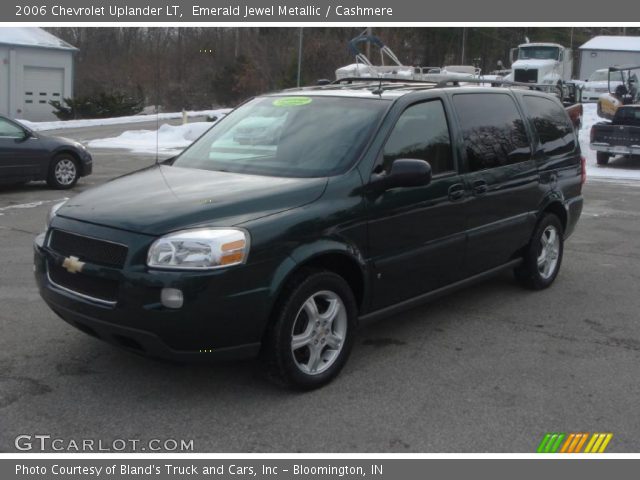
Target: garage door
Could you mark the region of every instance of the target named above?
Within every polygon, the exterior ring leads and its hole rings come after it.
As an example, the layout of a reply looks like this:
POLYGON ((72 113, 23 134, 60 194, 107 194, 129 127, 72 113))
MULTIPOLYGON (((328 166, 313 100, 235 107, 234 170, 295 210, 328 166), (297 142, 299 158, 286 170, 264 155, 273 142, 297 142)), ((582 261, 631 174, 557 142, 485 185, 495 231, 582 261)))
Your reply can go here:
POLYGON ((48 102, 52 100, 62 101, 64 80, 64 69, 60 68, 24 67, 23 118, 28 120, 37 121, 56 120, 56 116, 51 112, 55 109, 48 102))

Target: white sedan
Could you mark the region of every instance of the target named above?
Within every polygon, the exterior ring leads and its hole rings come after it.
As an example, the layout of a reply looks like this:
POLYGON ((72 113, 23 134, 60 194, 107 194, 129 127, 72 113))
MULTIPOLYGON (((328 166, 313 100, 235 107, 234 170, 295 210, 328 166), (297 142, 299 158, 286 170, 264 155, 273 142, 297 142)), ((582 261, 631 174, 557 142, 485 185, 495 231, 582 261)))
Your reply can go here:
POLYGON ((608 69, 599 69, 592 73, 588 80, 584 82, 584 86, 582 92, 582 103, 593 102, 597 102, 600 96, 610 91, 615 92, 616 87, 623 83, 622 72, 612 72, 610 86, 608 76, 609 76, 608 69))

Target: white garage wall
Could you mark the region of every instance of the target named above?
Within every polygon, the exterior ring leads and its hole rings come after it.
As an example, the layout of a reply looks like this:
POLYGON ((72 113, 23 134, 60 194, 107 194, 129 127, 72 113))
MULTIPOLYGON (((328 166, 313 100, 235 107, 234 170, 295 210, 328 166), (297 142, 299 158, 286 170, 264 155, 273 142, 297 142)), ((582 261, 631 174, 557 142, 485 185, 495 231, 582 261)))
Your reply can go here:
POLYGON ((628 64, 640 66, 640 52, 615 51, 597 50, 581 50, 581 57, 579 80, 585 80, 596 70, 606 68, 617 65, 628 65, 628 64))
POLYGON ((9 48, 0 44, 0 113, 6 115, 8 114, 9 108, 9 70, 10 72, 9 63, 9 48))
MULTIPOLYGON (((56 119, 55 115, 47 110, 36 113, 37 118, 30 118, 25 113, 25 68, 34 67, 40 69, 52 69, 52 79, 58 76, 58 71, 62 69, 63 84, 61 93, 61 97, 73 97, 73 52, 69 51, 49 49, 7 46, 0 46, 0 60, 2 64, 0 70, 0 113, 13 118, 21 118, 38 121, 56 119)), ((40 70, 44 73, 48 70, 40 70)))

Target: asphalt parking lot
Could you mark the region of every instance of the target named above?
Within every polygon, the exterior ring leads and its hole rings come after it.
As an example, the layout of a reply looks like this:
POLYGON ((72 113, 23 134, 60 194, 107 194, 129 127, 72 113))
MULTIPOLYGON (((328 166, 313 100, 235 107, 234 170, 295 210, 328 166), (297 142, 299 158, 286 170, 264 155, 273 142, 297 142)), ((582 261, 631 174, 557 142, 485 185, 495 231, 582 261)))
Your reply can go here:
POLYGON ((69 440, 157 439, 193 439, 195 452, 534 452, 545 432, 613 432, 608 452, 640 452, 640 374, 640 248, 640 182, 627 184, 591 181, 585 186, 585 211, 574 236, 566 243, 563 267, 554 287, 540 293, 523 290, 507 274, 408 312, 363 327, 349 363, 336 381, 321 390, 302 394, 283 390, 264 380, 258 362, 193 366, 154 361, 116 349, 76 330, 57 318, 40 299, 32 277, 32 239, 43 227, 48 208, 56 201, 113 177, 152 164, 155 158, 115 151, 94 151, 96 174, 81 181, 72 192, 57 192, 36 183, 0 191, 0 452, 15 452, 14 439, 19 434, 45 434, 69 440))

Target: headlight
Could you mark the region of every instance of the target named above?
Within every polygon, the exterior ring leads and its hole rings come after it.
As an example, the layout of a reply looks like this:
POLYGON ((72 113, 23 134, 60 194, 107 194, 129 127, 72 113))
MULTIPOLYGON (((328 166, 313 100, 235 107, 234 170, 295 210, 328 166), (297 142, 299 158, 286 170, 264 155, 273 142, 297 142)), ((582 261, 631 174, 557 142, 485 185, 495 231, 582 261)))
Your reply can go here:
POLYGON ((149 249, 147 260, 147 266, 157 268, 199 270, 220 268, 245 263, 249 250, 249 235, 243 230, 231 228, 203 228, 197 229, 180 231, 160 238, 153 243, 149 249))
POLYGON ((54 204, 50 210, 48 214, 47 219, 46 228, 50 227, 51 222, 56 215, 57 211, 69 200, 65 199, 64 201, 54 204))

